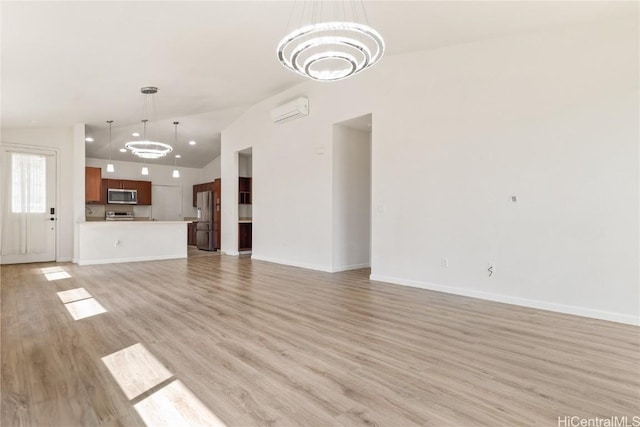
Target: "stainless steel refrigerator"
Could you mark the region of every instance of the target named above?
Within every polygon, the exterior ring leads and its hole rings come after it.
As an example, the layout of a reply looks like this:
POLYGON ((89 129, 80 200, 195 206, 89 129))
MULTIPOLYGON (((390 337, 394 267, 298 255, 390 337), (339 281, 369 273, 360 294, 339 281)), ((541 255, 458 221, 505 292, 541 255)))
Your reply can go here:
POLYGON ((196 235, 196 244, 198 249, 213 251, 219 248, 218 242, 216 242, 215 217, 216 213, 214 206, 214 193, 210 191, 197 192, 197 212, 196 235))

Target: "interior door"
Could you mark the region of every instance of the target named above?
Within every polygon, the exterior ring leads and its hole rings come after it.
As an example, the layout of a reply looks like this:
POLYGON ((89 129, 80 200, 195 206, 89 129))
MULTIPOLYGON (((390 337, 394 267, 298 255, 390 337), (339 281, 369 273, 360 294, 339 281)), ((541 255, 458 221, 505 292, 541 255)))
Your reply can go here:
POLYGON ((175 221, 182 220, 182 187, 175 186, 153 185, 152 188, 152 198, 153 202, 152 209, 152 216, 153 220, 162 221, 175 221))
POLYGON ((55 261, 56 257, 56 155, 55 151, 33 150, 7 147, 2 149, 3 176, 2 203, 2 213, 1 264, 55 261))

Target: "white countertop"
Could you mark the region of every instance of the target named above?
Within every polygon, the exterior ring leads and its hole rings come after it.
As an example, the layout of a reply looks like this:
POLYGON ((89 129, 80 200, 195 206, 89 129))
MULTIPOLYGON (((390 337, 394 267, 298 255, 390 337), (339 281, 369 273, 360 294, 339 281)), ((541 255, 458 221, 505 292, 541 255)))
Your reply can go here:
POLYGON ((117 221, 96 220, 92 221, 80 221, 79 224, 89 224, 93 225, 110 224, 110 225, 115 224, 134 224, 138 225, 145 224, 187 224, 193 221, 190 220, 170 221, 121 221, 123 220, 117 221))

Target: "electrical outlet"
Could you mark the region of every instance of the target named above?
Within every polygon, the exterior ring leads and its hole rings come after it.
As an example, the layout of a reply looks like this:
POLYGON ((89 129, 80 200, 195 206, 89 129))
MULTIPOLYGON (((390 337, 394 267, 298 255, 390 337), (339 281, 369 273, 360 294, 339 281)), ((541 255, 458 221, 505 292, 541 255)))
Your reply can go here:
POLYGON ((448 258, 443 258, 445 257, 441 258, 441 268, 447 268, 448 266, 448 258))

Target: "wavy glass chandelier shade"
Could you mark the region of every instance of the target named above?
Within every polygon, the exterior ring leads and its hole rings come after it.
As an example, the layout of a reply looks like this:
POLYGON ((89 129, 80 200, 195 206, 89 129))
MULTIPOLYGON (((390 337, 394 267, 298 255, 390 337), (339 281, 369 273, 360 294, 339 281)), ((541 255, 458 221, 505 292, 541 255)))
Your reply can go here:
MULTIPOLYGON (((356 22, 358 18, 357 7, 350 1, 352 16, 347 17, 347 8, 343 6, 341 15, 335 6, 331 21, 317 22, 317 15, 322 16, 322 2, 315 2, 315 6, 304 7, 301 20, 315 22, 303 26, 287 34, 279 43, 277 49, 277 56, 280 62, 288 69, 308 78, 318 81, 334 81, 344 79, 356 74, 372 66, 379 61, 384 53, 385 46, 382 36, 370 26, 356 22), (354 23, 346 19, 351 17, 354 23)), ((361 1, 362 16, 366 22, 366 12, 361 1)))

